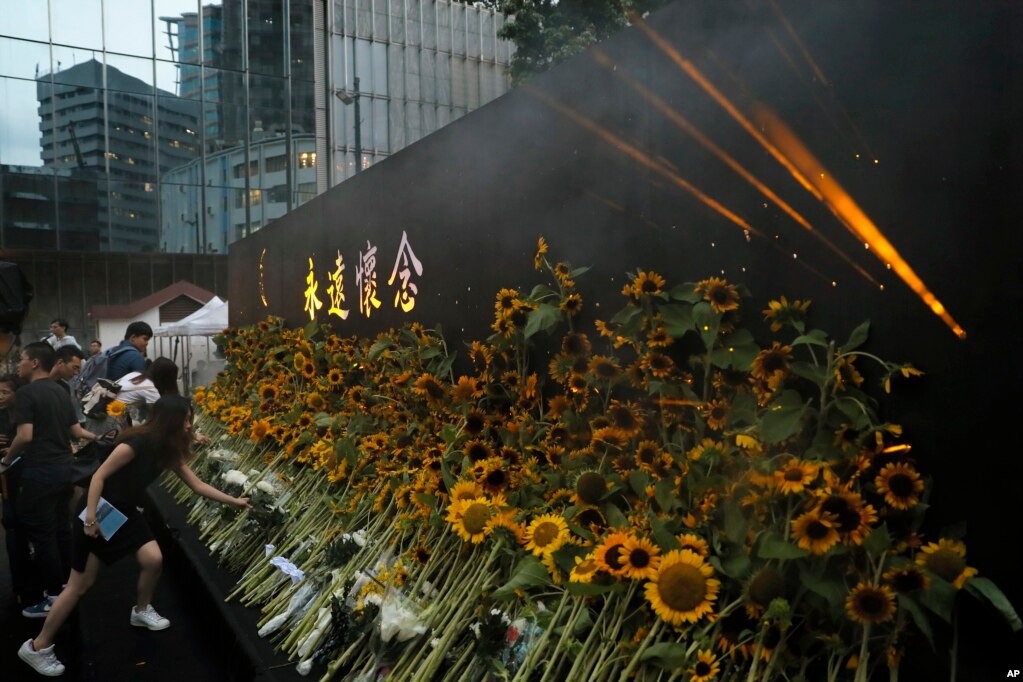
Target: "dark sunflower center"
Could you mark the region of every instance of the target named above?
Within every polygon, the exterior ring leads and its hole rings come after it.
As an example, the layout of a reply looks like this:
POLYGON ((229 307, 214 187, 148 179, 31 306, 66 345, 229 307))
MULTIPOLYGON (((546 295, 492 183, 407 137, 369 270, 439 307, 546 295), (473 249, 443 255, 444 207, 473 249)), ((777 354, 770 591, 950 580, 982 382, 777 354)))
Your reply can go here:
POLYGON ((557 524, 549 521, 545 521, 536 526, 533 532, 533 543, 539 547, 545 547, 554 541, 559 536, 559 528, 557 524))
POLYGON ((711 300, 719 304, 724 304, 730 301, 730 295, 727 289, 723 288, 715 288, 710 293, 711 300))
POLYGON ((762 606, 767 606, 774 599, 784 596, 784 580, 782 575, 775 569, 768 568, 761 571, 751 582, 749 588, 749 598, 756 604, 762 606))
POLYGON ((784 357, 775 353, 771 353, 766 355, 763 359, 762 365, 765 371, 770 374, 776 372, 784 370, 786 365, 784 357))
POLYGON ((650 565, 651 557, 649 553, 645 549, 639 548, 634 548, 629 554, 629 564, 634 567, 642 569, 650 565))
POLYGON ((585 472, 578 479, 576 485, 576 491, 580 500, 588 504, 595 504, 602 498, 606 491, 606 484, 603 476, 596 472, 585 472))
POLYGON ((595 374, 601 378, 608 379, 617 377, 617 368, 612 362, 598 362, 595 367, 595 374))
POLYGON ((914 486, 913 479, 909 476, 905 474, 895 474, 888 479, 888 487, 894 495, 900 498, 904 498, 911 497, 914 492, 914 486))
POLYGON ((656 281, 649 279, 645 279, 641 284, 640 288, 643 293, 651 294, 658 292, 658 286, 656 281))
POLYGON ((804 477, 804 473, 802 469, 798 468, 789 469, 785 472, 784 477, 785 480, 791 482, 797 482, 802 481, 804 477))
POLYGON ((487 484, 493 487, 498 487, 503 486, 506 481, 506 477, 503 470, 498 469, 490 472, 487 474, 486 479, 487 484))
POLYGON ((437 382, 431 381, 427 381, 424 385, 424 390, 429 397, 435 399, 440 399, 444 394, 443 389, 437 382))
POLYGON ((617 544, 610 547, 606 553, 605 559, 609 567, 616 570, 621 569, 623 565, 620 560, 620 551, 624 546, 620 544, 617 544))
POLYGON ((953 582, 963 571, 966 567, 965 559, 957 553, 947 550, 938 550, 929 556, 927 560, 927 568, 943 579, 949 582, 953 582))
POLYGON ((709 675, 712 669, 710 665, 703 661, 699 661, 694 668, 695 675, 698 677, 701 677, 709 675))
POLYGON ((589 526, 594 524, 603 527, 604 523, 604 519, 598 510, 594 509, 586 509, 579 513, 575 518, 578 523, 584 526, 589 526))
POLYGON ((878 617, 885 613, 887 606, 887 601, 881 593, 872 590, 861 593, 856 600, 857 610, 865 616, 872 617, 878 617))
POLYGON ((474 535, 482 533, 490 516, 490 509, 488 505, 478 502, 469 505, 463 514, 463 526, 469 534, 474 535))
POLYGON ((822 540, 828 536, 830 528, 820 521, 815 520, 809 523, 806 528, 806 535, 813 540, 822 540))
POLYGON ((477 435, 481 433, 485 427, 485 420, 481 415, 471 414, 466 418, 466 431, 473 435, 477 435))
POLYGON ((512 309, 514 302, 514 296, 504 295, 500 300, 500 307, 503 309, 512 309))
POLYGON ((630 430, 636 427, 636 420, 634 415, 628 409, 620 409, 614 411, 612 416, 617 427, 630 430))
POLYGON ((658 578, 657 589, 661 600, 674 611, 685 612, 691 611, 699 606, 703 601, 706 595, 707 585, 706 579, 696 567, 683 563, 676 563, 662 569, 658 578))
POLYGON ((669 366, 669 362, 667 357, 662 355, 655 355, 651 357, 650 366, 655 369, 661 370, 665 369, 669 366))
POLYGON ((654 450, 649 448, 644 448, 638 451, 638 455, 639 461, 645 464, 649 464, 653 462, 654 458, 654 450))
POLYGON ((485 445, 479 443, 471 445, 467 453, 469 457, 473 462, 477 462, 487 458, 489 453, 485 445))

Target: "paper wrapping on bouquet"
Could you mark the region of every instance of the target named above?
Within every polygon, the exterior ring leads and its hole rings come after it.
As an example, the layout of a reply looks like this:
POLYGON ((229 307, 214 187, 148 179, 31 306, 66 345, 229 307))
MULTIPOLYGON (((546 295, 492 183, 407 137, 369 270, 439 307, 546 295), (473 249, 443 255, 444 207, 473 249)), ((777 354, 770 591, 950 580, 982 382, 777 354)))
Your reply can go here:
POLYGON ((508 630, 507 639, 507 645, 502 652, 501 661, 512 675, 520 668, 532 647, 536 645, 544 630, 533 622, 521 618, 512 622, 508 630))

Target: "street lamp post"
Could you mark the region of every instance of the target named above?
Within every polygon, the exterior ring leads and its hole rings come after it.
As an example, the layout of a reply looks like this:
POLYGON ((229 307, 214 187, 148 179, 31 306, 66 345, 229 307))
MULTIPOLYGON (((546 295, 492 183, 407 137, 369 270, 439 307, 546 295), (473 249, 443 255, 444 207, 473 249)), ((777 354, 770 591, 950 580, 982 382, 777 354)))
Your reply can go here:
POLYGON ((358 76, 355 76, 353 82, 353 92, 349 92, 345 89, 337 90, 336 96, 346 105, 354 105, 354 116, 355 152, 356 160, 355 173, 361 172, 362 161, 361 157, 362 153, 361 136, 360 95, 360 80, 358 76))

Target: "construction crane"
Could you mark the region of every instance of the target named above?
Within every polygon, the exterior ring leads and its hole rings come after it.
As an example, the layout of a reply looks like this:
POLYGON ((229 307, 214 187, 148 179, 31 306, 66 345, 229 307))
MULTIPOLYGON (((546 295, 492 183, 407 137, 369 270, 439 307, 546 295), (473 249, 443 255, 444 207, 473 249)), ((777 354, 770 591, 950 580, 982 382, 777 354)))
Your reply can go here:
POLYGON ((67 125, 74 150, 78 166, 82 169, 86 169, 87 166, 83 157, 78 140, 76 135, 74 121, 73 119, 69 119, 67 125))

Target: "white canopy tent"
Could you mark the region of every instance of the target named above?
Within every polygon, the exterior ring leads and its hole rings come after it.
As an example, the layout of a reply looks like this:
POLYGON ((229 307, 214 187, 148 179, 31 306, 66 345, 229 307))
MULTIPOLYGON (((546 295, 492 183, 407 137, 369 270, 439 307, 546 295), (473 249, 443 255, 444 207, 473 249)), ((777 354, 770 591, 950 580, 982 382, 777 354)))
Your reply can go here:
POLYGON ((203 385, 214 378, 221 360, 213 357, 211 338, 220 333, 228 326, 228 302, 215 296, 202 307, 186 317, 175 322, 159 326, 154 329, 154 336, 158 342, 158 352, 176 362, 181 368, 186 391, 190 391, 196 385, 203 385), (204 350, 205 357, 202 367, 193 372, 194 357, 198 354, 202 355, 204 350), (169 347, 167 352, 162 346, 166 338, 169 347))

